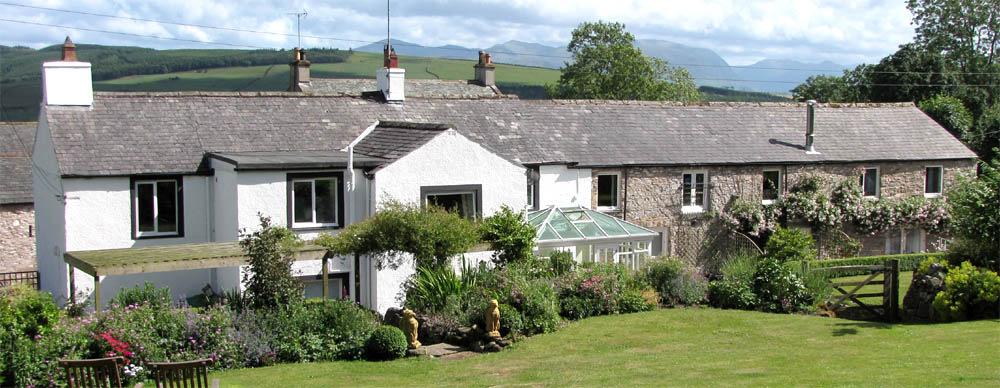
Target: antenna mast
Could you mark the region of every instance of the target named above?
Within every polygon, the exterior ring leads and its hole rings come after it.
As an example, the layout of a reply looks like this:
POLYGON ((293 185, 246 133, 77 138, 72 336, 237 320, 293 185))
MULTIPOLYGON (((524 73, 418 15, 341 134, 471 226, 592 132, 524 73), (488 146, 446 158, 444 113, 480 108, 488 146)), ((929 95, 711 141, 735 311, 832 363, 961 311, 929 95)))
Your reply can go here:
POLYGON ((391 45, 390 38, 390 0, 387 0, 387 45, 391 45))
POLYGON ((287 15, 295 15, 297 18, 297 43, 298 43, 297 47, 301 49, 301 20, 307 16, 308 14, 304 9, 303 12, 299 13, 290 13, 287 15))

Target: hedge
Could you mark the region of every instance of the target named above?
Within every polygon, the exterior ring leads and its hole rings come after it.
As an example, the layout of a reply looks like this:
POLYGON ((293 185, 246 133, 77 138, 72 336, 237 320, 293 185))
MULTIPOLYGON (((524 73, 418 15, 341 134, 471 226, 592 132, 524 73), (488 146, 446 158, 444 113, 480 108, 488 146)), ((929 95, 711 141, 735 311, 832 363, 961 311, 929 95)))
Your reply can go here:
MULTIPOLYGON (((945 254, 944 252, 938 252, 936 253, 923 253, 892 255, 885 255, 849 258, 822 260, 815 260, 809 261, 810 268, 821 268, 837 266, 864 265, 882 265, 887 261, 891 259, 899 259, 899 271, 914 271, 918 267, 920 263, 929 258, 936 258, 942 260, 945 254)), ((838 277, 842 277, 860 275, 870 273, 870 271, 837 271, 838 277)))

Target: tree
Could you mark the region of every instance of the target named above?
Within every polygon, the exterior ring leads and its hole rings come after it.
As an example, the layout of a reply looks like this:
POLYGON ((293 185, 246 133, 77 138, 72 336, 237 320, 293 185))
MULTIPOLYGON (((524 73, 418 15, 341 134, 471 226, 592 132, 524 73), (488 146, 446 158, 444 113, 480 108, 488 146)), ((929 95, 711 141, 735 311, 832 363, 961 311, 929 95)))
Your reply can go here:
POLYGON ((952 255, 960 257, 948 260, 954 263, 967 260, 978 266, 988 267, 994 270, 1000 269, 1000 197, 1000 160, 995 159, 989 162, 984 161, 980 163, 980 173, 977 179, 961 179, 958 185, 949 192, 948 199, 953 208, 952 230, 960 241, 950 247, 952 255))
POLYGON ((994 105, 981 115, 976 121, 975 127, 971 130, 963 140, 978 154, 981 159, 985 161, 992 160, 1000 160, 1000 154, 997 150, 1000 146, 1000 103, 994 105))
POLYGON ((547 87, 549 95, 555 98, 629 100, 657 100, 698 101, 701 97, 688 71, 681 67, 669 67, 668 63, 659 59, 646 57, 633 45, 635 38, 631 33, 625 32, 625 24, 599 21, 582 23, 574 30, 567 51, 573 54, 573 63, 566 64, 556 85, 547 87))
POLYGON ((820 102, 845 102, 849 87, 842 76, 815 75, 808 78, 804 83, 797 86, 791 90, 795 99, 800 101, 809 100, 816 100, 820 102))
POLYGON ((439 267, 449 264, 450 257, 467 252, 479 240, 475 225, 457 214, 433 206, 422 208, 415 204, 405 204, 394 201, 387 201, 375 215, 363 221, 350 225, 335 236, 324 234, 314 242, 335 253, 343 255, 352 254, 371 255, 378 268, 398 268, 402 263, 402 258, 398 253, 412 253, 418 267, 439 267))
POLYGON ((1000 0, 908 0, 907 8, 913 13, 913 23, 916 27, 916 42, 934 52, 942 52, 951 60, 958 64, 961 70, 968 72, 980 61, 984 60, 987 66, 997 63, 997 53, 1000 43, 1000 0))
POLYGON ((273 308, 295 303, 303 298, 301 283, 292 276, 291 267, 295 250, 302 245, 301 241, 287 229, 271 225, 271 219, 258 213, 260 221, 260 229, 252 233, 241 233, 240 245, 249 258, 248 262, 249 270, 244 274, 243 281, 246 287, 246 296, 251 307, 255 309, 266 308, 273 308))
POLYGON ((973 117, 965 107, 960 100, 954 97, 945 95, 938 95, 930 99, 918 103, 920 109, 959 139, 967 139, 970 131, 973 125, 973 117))

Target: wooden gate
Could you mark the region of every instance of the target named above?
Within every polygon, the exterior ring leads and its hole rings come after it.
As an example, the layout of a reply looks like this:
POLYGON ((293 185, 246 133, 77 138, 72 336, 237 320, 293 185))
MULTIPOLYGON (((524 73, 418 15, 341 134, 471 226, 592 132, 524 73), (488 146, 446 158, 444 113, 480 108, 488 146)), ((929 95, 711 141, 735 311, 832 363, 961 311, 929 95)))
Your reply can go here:
POLYGON ((892 322, 897 320, 899 316, 899 264, 898 259, 889 259, 882 265, 860 265, 810 268, 807 261, 802 261, 803 271, 822 271, 831 273, 827 278, 836 277, 837 273, 849 272, 854 273, 863 272, 867 277, 861 281, 829 281, 826 283, 837 292, 829 296, 827 307, 829 311, 835 311, 844 306, 846 301, 850 300, 860 307, 876 316, 882 316, 886 322, 892 322), (858 293, 865 285, 882 285, 882 293, 858 293), (882 297, 882 305, 871 305, 860 300, 869 297, 882 297), (882 279, 877 279, 880 275, 882 279))

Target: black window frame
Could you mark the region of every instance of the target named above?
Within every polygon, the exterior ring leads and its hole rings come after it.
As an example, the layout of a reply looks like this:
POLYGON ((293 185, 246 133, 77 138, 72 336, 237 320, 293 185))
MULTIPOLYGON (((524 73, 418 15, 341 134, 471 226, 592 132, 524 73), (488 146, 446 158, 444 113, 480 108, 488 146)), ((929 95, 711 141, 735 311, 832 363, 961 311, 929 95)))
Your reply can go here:
POLYGON ((345 227, 345 223, 344 172, 340 171, 334 172, 286 173, 286 193, 287 225, 288 229, 298 231, 321 230, 333 230, 345 227), (336 190, 336 201, 335 208, 337 221, 337 225, 323 225, 295 226, 293 202, 294 190, 294 181, 298 180, 313 179, 313 180, 322 178, 333 178, 337 179, 336 190))
POLYGON ((943 195, 944 191, 944 176, 943 178, 944 171, 943 166, 925 166, 925 182, 924 193, 925 197, 939 197, 943 195), (930 169, 935 169, 938 171, 937 176, 937 186, 938 191, 934 192, 929 191, 929 183, 931 182, 930 169))
POLYGON ((616 173, 598 173, 597 176, 596 202, 598 210, 615 210, 619 209, 621 205, 620 201, 621 179, 620 173, 614 172, 616 173), (601 177, 614 177, 613 196, 613 205, 601 205, 601 177))
POLYGON ((483 211, 482 184, 469 184, 465 185, 453 185, 423 186, 420 187, 420 202, 421 206, 427 206, 427 195, 455 194, 460 193, 470 192, 474 193, 475 199, 475 209, 476 213, 472 220, 481 220, 484 216, 483 211))
POLYGON ((762 172, 762 204, 771 204, 779 200, 782 195, 782 173, 780 169, 764 169, 762 172), (770 173, 774 173, 778 175, 775 181, 775 187, 772 189, 775 194, 773 198, 767 198, 768 190, 767 185, 768 180, 766 175, 770 173))
MULTIPOLYGON (((134 176, 130 177, 130 210, 131 240, 137 240, 171 238, 184 238, 184 206, 183 175, 150 175, 148 176, 134 176), (138 230, 137 185, 144 183, 154 183, 163 181, 173 181, 176 186, 176 232, 166 232, 140 233, 138 230)), ((154 223, 156 216, 154 213, 154 223)))
POLYGON ((861 193, 863 198, 880 198, 881 194, 881 175, 880 168, 876 167, 862 167, 862 173, 860 179, 860 183, 861 193), (866 178, 870 170, 874 170, 875 174, 875 181, 874 195, 868 195, 866 189, 866 178))

